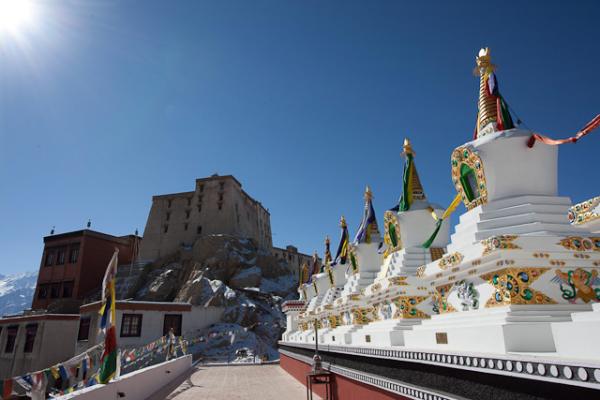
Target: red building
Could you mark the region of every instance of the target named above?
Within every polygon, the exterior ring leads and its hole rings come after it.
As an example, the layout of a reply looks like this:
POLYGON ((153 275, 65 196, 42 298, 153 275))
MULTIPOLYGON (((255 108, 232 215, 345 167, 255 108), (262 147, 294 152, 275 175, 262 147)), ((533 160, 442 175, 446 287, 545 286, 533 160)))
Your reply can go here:
MULTIPOLYGON (((47 309, 53 303, 61 302, 69 305, 69 310, 82 302, 86 298, 98 292, 101 288, 103 276, 115 248, 119 248, 119 264, 130 264, 139 245, 140 238, 135 235, 115 236, 86 229, 78 231, 64 233, 44 237, 44 250, 40 266, 36 290, 32 303, 32 309, 47 309)), ((79 312, 75 307, 72 312, 79 312)))

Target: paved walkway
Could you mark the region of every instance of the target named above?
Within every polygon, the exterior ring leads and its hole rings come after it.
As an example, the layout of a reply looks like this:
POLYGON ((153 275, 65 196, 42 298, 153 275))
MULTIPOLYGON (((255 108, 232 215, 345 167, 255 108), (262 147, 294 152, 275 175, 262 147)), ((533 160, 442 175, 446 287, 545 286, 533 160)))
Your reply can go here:
MULTIPOLYGON (((294 400, 306 399, 306 388, 287 373, 278 365, 254 365, 250 366, 217 366, 211 367, 199 366, 193 369, 191 375, 165 398, 171 400, 190 400, 194 399, 211 400, 273 400, 277 399, 294 400)), ((315 400, 319 398, 315 396, 315 400)))

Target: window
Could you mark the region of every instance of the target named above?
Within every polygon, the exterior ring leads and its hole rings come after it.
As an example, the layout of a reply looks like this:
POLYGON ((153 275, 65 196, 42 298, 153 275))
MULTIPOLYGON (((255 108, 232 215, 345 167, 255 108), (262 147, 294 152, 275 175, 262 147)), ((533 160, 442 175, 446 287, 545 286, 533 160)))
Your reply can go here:
POLYGON ((201 234, 202 232, 202 226, 199 225, 197 228, 197 234, 201 234))
POLYGON ((225 189, 224 188, 225 183, 223 182, 219 182, 219 189, 221 190, 225 189))
POLYGON ((218 206, 218 210, 222 210, 222 203, 219 203, 218 206))
POLYGON ((222 203, 223 199, 223 194, 221 194, 223 193, 219 194, 219 201, 221 201, 222 203))
POLYGON ((62 297, 65 298, 71 298, 73 294, 73 289, 74 285, 73 281, 68 281, 70 282, 63 282, 62 293, 62 297))
POLYGON ((14 349, 15 345, 16 338, 18 331, 18 326, 9 326, 7 329, 6 341, 5 350, 6 353, 12 353, 14 349))
POLYGON ((61 265, 65 264, 65 253, 66 253, 65 249, 62 249, 62 248, 57 251, 57 256, 56 263, 57 265, 61 265))
POLYGON ((188 229, 188 223, 184 223, 184 230, 187 231, 188 229))
POLYGON ((54 256, 55 254, 53 250, 48 250, 46 254, 45 265, 46 266, 52 266, 54 263, 54 256))
POLYGON ((190 215, 190 210, 186 210, 186 218, 189 219, 190 215))
POLYGON ((166 220, 169 221, 170 219, 170 212, 167 212, 166 215, 166 220))
POLYGON ((167 233, 168 231, 168 225, 165 225, 164 228, 164 233, 167 233))
POLYGON ((190 206, 192 201, 192 197, 188 197, 187 200, 187 205, 190 206))
POLYGON ((38 324, 29 324, 25 327, 26 331, 24 349, 24 353, 31 353, 33 350, 33 348, 38 327, 38 324))
POLYGON ((40 299, 44 299, 48 297, 48 285, 44 284, 45 285, 39 285, 38 288, 38 294, 37 298, 40 299))
POLYGON ((141 337, 142 315, 140 314, 123 314, 122 318, 121 331, 120 337, 141 337))
POLYGON ((163 335, 167 335, 172 327, 175 335, 176 336, 181 336, 182 317, 181 314, 167 314, 164 316, 163 335))
POLYGON ((73 264, 77 262, 79 253, 79 244, 75 244, 77 245, 72 245, 70 249, 69 259, 69 263, 73 264))
POLYGON ((460 181, 468 201, 472 201, 480 196, 478 188, 477 177, 476 179, 475 171, 466 164, 462 164, 460 171, 460 181))
POLYGON ((172 204, 172 200, 169 199, 168 202, 167 207, 170 208, 172 204))
POLYGON ((52 298, 59 298, 60 290, 60 284, 58 283, 51 285, 50 296, 52 298))
POLYGON ((202 185, 199 185, 199 191, 202 192, 203 192, 204 188, 204 184, 200 184, 202 185))
POLYGON ((80 323, 78 335, 78 341, 88 340, 89 336, 90 322, 90 317, 83 317, 80 319, 80 323))

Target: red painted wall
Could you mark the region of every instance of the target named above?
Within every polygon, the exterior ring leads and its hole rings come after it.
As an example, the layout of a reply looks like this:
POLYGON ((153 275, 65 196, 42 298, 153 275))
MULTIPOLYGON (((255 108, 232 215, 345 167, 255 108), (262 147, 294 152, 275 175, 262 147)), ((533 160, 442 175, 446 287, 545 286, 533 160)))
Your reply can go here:
POLYGON ((73 291, 71 299, 81 301, 101 288, 102 280, 108 264, 113 254, 115 247, 119 249, 119 265, 130 263, 133 254, 134 242, 133 236, 123 237, 114 237, 110 235, 84 230, 85 231, 64 234, 64 236, 50 237, 45 238, 45 246, 40 265, 37 286, 32 303, 32 309, 45 309, 53 302, 61 299, 52 298, 38 299, 39 285, 56 283, 61 284, 66 281, 73 281, 73 291), (67 249, 66 260, 64 265, 45 266, 45 259, 48 248, 64 247, 67 249), (76 264, 69 263, 69 245, 79 242, 79 254, 76 264))
MULTIPOLYGON (((385 391, 335 374, 333 381, 333 392, 335 400, 408 400, 408 398, 385 391)), ((303 384, 306 385, 306 374, 310 371, 311 367, 307 364, 284 355, 280 353, 280 366, 288 373, 303 384)), ((325 399, 325 385, 313 386, 314 393, 325 399)))
POLYGON ((91 236, 87 236, 84 242, 81 250, 82 260, 78 277, 75 283, 76 292, 74 294, 78 299, 82 299, 101 288, 103 278, 110 260, 114 252, 115 248, 119 248, 118 262, 120 265, 130 263, 132 254, 133 240, 129 241, 127 245, 118 242, 91 236))

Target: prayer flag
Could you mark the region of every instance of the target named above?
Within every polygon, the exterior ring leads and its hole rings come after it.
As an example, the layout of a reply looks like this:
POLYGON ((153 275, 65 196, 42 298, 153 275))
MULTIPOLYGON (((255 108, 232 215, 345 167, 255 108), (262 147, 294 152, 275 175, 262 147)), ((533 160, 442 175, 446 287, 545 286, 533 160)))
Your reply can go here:
POLYGON ((413 158, 413 154, 410 152, 406 152, 406 162, 404 166, 403 179, 403 189, 401 199, 399 203, 399 211, 407 211, 409 210, 413 200, 412 192, 413 180, 413 175, 412 171, 414 167, 413 158))
POLYGON ((369 188, 365 192, 365 207, 362 220, 357 233, 354 240, 355 243, 371 243, 374 235, 379 236, 379 231, 376 219, 376 216, 372 202, 372 196, 371 192, 369 188))
POLYGON ((2 382, 2 399, 8 399, 12 396, 13 380, 9 378, 10 379, 5 379, 4 381, 0 381, 1 382, 2 382))
POLYGON ((99 374, 99 383, 106 383, 118 375, 118 354, 116 332, 116 304, 115 284, 118 260, 118 249, 116 249, 108 265, 103 281, 103 286, 102 290, 103 298, 102 316, 100 329, 104 332, 104 338, 105 344, 103 353, 101 359, 101 364, 99 374))
POLYGON ((346 264, 349 248, 349 236, 347 226, 343 217, 342 216, 341 225, 342 231, 340 240, 336 254, 335 259, 335 263, 346 264))

